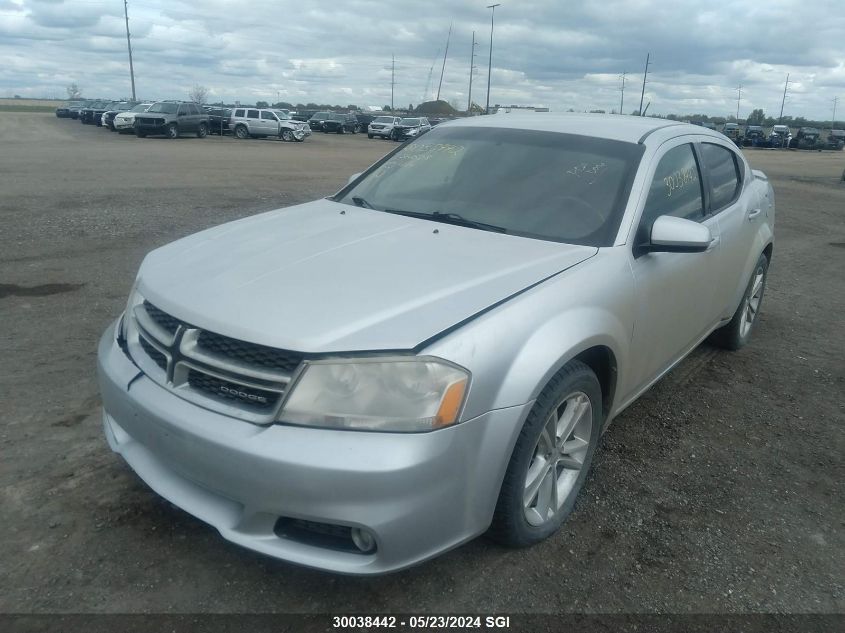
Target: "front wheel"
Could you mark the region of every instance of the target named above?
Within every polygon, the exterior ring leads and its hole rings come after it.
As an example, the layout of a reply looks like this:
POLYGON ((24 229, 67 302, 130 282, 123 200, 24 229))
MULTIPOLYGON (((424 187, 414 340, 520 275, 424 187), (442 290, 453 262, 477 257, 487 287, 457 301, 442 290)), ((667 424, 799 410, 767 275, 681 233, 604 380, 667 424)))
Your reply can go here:
POLYGON ((283 141, 294 141, 294 134, 292 130, 288 129, 283 129, 280 136, 283 141))
POLYGON ((593 371, 581 361, 571 361, 549 381, 536 400, 517 439, 501 488, 489 534, 497 541, 510 547, 523 547, 542 541, 554 533, 573 510, 578 495, 585 481, 599 438, 603 419, 601 387, 593 371))
POLYGON ((723 348, 736 351, 746 345, 756 324, 761 306, 766 284, 769 261, 765 254, 762 254, 758 260, 739 306, 733 316, 730 322, 713 333, 711 339, 714 343, 723 348))
POLYGON ((146 133, 142 131, 139 127, 136 127, 135 132, 137 137, 140 138, 144 138, 146 137, 146 133))
POLYGON ((208 128, 206 123, 200 123, 200 124, 197 131, 197 137, 200 138, 204 138, 207 136, 208 132, 208 128))
POLYGON ((172 139, 177 139, 179 136, 179 131, 177 125, 174 123, 172 123, 167 126, 166 130, 166 134, 167 138, 172 139))

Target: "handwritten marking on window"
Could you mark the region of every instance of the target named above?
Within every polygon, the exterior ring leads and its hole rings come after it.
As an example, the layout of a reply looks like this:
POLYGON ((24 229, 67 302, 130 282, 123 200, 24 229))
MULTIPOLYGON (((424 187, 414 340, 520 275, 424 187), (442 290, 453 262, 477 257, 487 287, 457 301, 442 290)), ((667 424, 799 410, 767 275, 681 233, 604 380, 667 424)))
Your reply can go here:
POLYGON ((662 179, 666 188, 666 197, 669 198, 675 193, 685 188, 690 185, 698 182, 698 176, 695 168, 692 167, 680 170, 662 179))

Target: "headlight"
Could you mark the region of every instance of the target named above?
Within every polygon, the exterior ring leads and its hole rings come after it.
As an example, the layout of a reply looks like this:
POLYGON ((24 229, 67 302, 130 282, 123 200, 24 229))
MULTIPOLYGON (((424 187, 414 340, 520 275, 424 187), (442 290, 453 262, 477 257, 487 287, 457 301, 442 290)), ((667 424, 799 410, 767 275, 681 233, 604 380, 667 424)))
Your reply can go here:
POLYGON ((449 426, 457 422, 467 391, 470 376, 466 370, 438 359, 421 357, 308 362, 295 384, 279 416, 279 422, 317 427, 356 430, 401 432, 426 432, 449 426))
POLYGON ((143 298, 137 291, 137 279, 136 279, 129 294, 126 307, 120 325, 120 337, 125 340, 127 338, 128 330, 128 324, 135 307, 143 302, 143 298))

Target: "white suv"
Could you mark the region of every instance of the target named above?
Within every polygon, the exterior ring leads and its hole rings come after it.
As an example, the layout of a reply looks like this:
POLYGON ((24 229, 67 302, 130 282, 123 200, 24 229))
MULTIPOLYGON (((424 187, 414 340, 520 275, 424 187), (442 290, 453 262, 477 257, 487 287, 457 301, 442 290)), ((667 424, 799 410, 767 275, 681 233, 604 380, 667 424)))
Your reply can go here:
POLYGON ((367 132, 368 138, 372 139, 376 136, 379 136, 383 138, 391 138, 394 128, 401 121, 401 117, 387 116, 378 116, 369 124, 367 132))
POLYGON ((236 138, 241 139, 275 136, 287 141, 302 141, 312 133, 307 124, 294 120, 286 113, 280 110, 255 108, 239 108, 234 109, 230 120, 229 127, 236 138))

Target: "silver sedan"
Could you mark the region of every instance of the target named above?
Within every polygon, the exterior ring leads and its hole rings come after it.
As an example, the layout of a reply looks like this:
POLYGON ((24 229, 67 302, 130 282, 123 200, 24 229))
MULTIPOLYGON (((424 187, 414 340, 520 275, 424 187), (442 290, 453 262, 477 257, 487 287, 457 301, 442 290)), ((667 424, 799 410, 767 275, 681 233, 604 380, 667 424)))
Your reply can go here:
POLYGON ((585 115, 504 114, 445 123, 388 155, 330 198, 254 216, 192 235, 149 253, 142 265, 124 313, 103 335, 98 354, 106 436, 111 447, 158 493, 213 526, 229 541, 294 563, 350 574, 379 574, 416 564, 484 533, 510 546, 528 546, 552 535, 572 511, 602 432, 617 415, 707 337, 729 350, 745 346, 757 322, 773 247, 774 201, 771 185, 724 136, 700 127, 647 118, 585 115))

